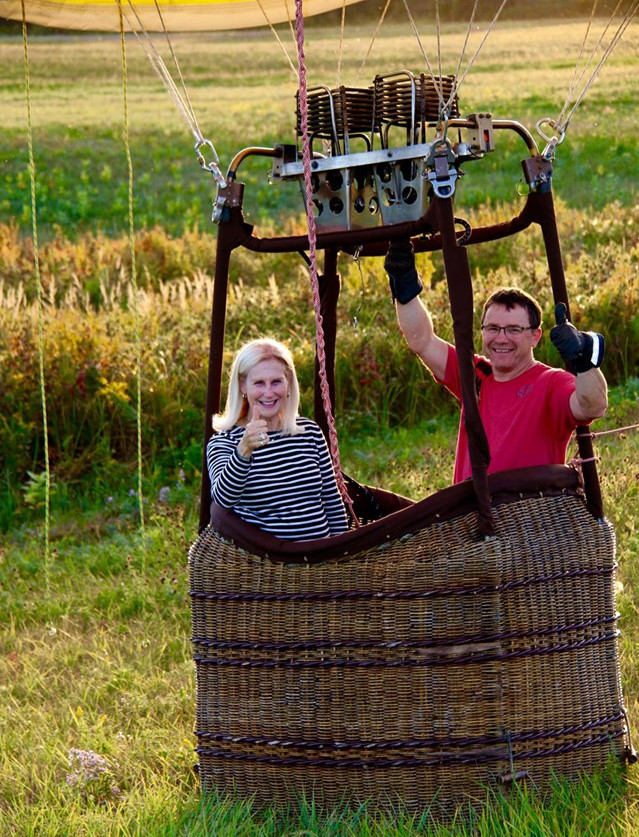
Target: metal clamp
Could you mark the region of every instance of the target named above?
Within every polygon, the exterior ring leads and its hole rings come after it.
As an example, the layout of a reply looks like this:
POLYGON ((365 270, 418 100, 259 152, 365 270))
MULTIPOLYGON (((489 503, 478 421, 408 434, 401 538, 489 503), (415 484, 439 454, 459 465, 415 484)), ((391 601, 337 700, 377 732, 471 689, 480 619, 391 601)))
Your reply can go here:
POLYGON ((453 164, 455 160, 455 155, 448 140, 438 140, 434 145, 431 153, 425 162, 429 167, 428 178, 436 195, 441 198, 449 198, 454 194, 456 180, 459 174, 453 164))

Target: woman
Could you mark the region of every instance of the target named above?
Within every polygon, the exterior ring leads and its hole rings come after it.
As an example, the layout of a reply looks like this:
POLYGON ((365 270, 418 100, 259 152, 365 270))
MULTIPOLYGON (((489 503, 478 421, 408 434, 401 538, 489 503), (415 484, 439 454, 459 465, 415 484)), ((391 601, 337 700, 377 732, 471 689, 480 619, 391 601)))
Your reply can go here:
POLYGON ((348 529, 348 522, 323 433, 314 421, 298 416, 299 387, 291 354, 287 347, 274 340, 264 338, 248 342, 237 352, 232 365, 225 412, 213 418, 213 426, 217 433, 207 443, 207 460, 213 501, 226 508, 231 508, 243 519, 280 538, 294 540, 307 540, 338 534, 348 529))

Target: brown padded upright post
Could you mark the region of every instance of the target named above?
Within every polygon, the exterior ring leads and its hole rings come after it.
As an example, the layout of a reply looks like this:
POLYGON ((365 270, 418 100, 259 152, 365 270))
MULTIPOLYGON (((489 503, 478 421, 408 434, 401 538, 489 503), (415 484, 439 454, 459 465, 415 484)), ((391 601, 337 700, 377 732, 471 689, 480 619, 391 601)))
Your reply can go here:
POLYGON ((210 519, 210 482, 206 458, 206 446, 212 432, 212 418, 220 409, 221 385, 227 297, 230 256, 233 249, 234 228, 223 223, 219 227, 217 243, 211 322, 209 359, 205 417, 199 529, 200 533, 208 524, 210 519))
POLYGON ((438 226, 442 239, 442 249, 448 286, 462 392, 463 417, 468 437, 473 482, 479 511, 478 523, 480 536, 494 535, 494 525, 487 479, 487 470, 490 460, 489 446, 479 412, 474 357, 473 330, 473 296, 471 272, 466 248, 458 245, 455 228, 452 199, 434 196, 433 200, 438 220, 438 226))
MULTIPOLYGON (((570 319, 570 311, 562 257, 557 227, 552 191, 549 189, 536 195, 536 202, 538 213, 537 219, 543 234, 555 304, 562 302, 566 305, 568 319, 570 319)), ((596 519, 603 519, 604 515, 602 496, 595 458, 591 432, 587 426, 578 426, 576 432, 587 503, 590 511, 596 519)))

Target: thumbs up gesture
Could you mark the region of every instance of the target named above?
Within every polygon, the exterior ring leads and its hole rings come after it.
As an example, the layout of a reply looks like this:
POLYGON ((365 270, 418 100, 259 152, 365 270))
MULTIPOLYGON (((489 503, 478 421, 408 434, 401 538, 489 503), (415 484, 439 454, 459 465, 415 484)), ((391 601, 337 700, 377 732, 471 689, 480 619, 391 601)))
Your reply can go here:
POLYGON ((261 416, 259 405, 255 404, 253 407, 250 420, 246 426, 244 434, 238 445, 238 452, 245 458, 249 458, 255 450, 265 446, 269 442, 267 422, 261 416))
POLYGON ((555 313, 556 325, 551 329, 550 336, 551 340, 568 367, 575 375, 600 366, 604 356, 604 339, 602 335, 594 332, 581 332, 571 323, 567 319, 567 312, 566 305, 560 301, 555 307, 555 313))

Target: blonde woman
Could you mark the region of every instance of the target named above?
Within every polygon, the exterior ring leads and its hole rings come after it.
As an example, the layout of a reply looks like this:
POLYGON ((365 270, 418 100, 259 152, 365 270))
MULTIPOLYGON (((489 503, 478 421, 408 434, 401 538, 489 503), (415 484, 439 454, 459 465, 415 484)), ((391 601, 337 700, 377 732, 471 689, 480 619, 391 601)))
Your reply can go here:
POLYGON ((225 411, 213 418, 213 427, 217 432, 207 443, 207 460, 213 501, 225 508, 231 509, 243 519, 280 538, 292 540, 309 540, 337 534, 348 530, 348 521, 323 433, 315 422, 298 415, 299 387, 291 353, 283 343, 267 338, 261 338, 245 344, 236 353, 231 370, 225 411))

